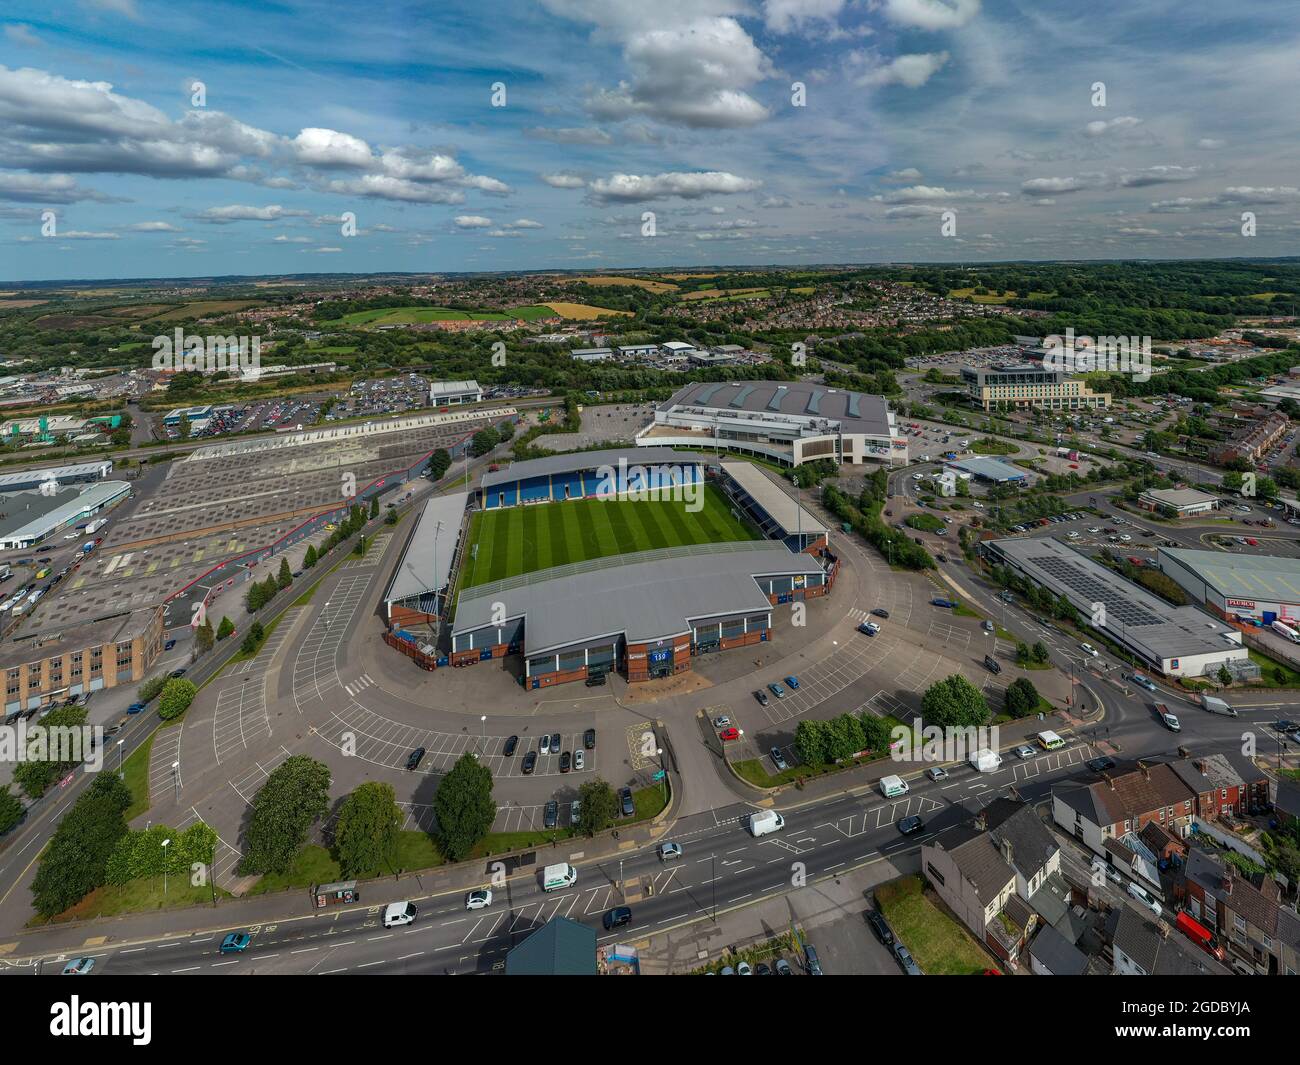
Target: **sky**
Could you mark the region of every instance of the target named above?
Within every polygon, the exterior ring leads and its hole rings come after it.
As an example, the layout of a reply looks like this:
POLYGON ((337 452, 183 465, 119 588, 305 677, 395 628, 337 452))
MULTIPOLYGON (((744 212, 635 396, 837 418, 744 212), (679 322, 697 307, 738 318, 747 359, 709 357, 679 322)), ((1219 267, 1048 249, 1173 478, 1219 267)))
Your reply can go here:
POLYGON ((576 270, 670 266, 1272 256, 1296 254, 1300 232, 1300 6, 1268 0, 471 0, 359 3, 327 0, 7 0, 0 18, 0 280, 27 280, 399 271, 576 270))

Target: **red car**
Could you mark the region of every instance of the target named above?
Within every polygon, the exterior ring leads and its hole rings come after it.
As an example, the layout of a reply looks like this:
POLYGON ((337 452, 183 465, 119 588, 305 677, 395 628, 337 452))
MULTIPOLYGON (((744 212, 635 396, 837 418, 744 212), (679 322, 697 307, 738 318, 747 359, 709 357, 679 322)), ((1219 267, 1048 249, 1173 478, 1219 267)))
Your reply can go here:
POLYGON ((738 729, 734 727, 730 727, 721 731, 719 734, 721 740, 726 741, 733 741, 739 739, 739 733, 738 729))
POLYGON ((1258 542, 1255 538, 1246 537, 1246 542, 1248 545, 1253 547, 1258 546, 1258 542))

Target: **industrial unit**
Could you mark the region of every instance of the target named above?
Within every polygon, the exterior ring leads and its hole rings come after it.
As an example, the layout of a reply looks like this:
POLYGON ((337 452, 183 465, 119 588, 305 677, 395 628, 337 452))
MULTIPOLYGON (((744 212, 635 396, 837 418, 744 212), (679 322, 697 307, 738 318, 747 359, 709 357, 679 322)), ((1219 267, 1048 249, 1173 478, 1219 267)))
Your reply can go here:
POLYGON ((636 443, 641 446, 724 448, 765 458, 791 467, 823 458, 839 463, 859 464, 870 460, 889 463, 907 463, 908 438, 896 430, 894 415, 884 398, 807 382, 735 381, 691 383, 677 392, 656 410, 653 423, 637 434, 636 443))
POLYGON ((1029 482, 1029 474, 1023 470, 994 458, 980 456, 971 458, 951 461, 946 463, 947 467, 961 473, 966 473, 981 481, 991 483, 1015 483, 1024 484, 1029 482))
POLYGON ((1293 627, 1300 624, 1300 559, 1289 557, 1229 554, 1219 551, 1162 548, 1157 549, 1156 566, 1213 613, 1225 619, 1246 618, 1267 626, 1280 620, 1293 627))
POLYGON ((1057 596, 1064 596, 1086 619, 1098 618, 1091 626, 1166 676, 1197 677, 1216 673, 1222 665, 1242 679, 1258 676, 1260 667, 1251 662, 1240 632, 1193 606, 1173 607, 1138 585, 1053 537, 1040 539, 1007 539, 983 541, 978 548, 993 563, 1006 566, 1057 596))
POLYGON ((52 534, 119 502, 131 494, 131 484, 121 481, 102 481, 80 490, 73 487, 60 489, 53 493, 42 491, 17 493, 0 498, 0 550, 18 550, 30 548, 52 534))
POLYGON ((483 401, 483 391, 476 380, 468 380, 431 382, 430 387, 430 404, 435 407, 443 407, 477 403, 483 401))
POLYGON ((769 640, 774 604, 826 594, 835 580, 834 559, 794 553, 778 542, 744 542, 667 548, 561 566, 461 591, 452 632, 451 664, 460 665, 519 652, 524 656, 523 684, 532 689, 620 669, 633 682, 687 672, 693 655, 769 640))

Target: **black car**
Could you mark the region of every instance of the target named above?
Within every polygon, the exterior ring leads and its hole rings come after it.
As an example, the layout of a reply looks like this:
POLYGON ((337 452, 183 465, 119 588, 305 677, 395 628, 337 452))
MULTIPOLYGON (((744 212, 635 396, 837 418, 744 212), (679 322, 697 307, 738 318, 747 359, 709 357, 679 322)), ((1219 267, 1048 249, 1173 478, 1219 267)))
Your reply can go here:
POLYGON ((923 819, 914 815, 902 818, 897 824, 899 831, 905 835, 911 835, 923 830, 924 826, 923 819))
POLYGON ((1284 734, 1292 734, 1300 732, 1300 725, 1288 719, 1281 719, 1273 723, 1272 727, 1277 732, 1284 734))
POLYGON ((522 765, 522 772, 527 775, 533 773, 537 762, 537 752, 534 750, 529 750, 524 757, 522 765))
POLYGON ((886 619, 890 618, 890 614, 888 610, 883 608, 876 608, 871 611, 872 615, 886 619))
POLYGON ((891 947, 895 938, 892 930, 883 916, 879 911, 873 909, 866 912, 866 920, 879 941, 887 947, 891 947))
POLYGON ((565 773, 569 772, 571 765, 571 753, 568 751, 564 751, 561 756, 560 763, 560 772, 565 773))
POLYGON ((993 656, 985 654, 984 659, 984 665, 990 672, 996 675, 1001 673, 1002 668, 999 662, 993 656))
POLYGON ((512 757, 516 750, 518 743, 518 735, 510 735, 506 741, 503 750, 504 757, 512 757))
POLYGON ((560 733, 556 733, 551 736, 550 750, 552 754, 557 754, 561 751, 562 745, 562 739, 560 733))
POLYGON ((170 677, 174 679, 179 678, 184 676, 186 672, 186 668, 181 668, 171 672, 170 677))
POLYGON ((769 702, 767 694, 764 690, 760 689, 753 692, 754 696, 761 706, 767 706, 769 702))
POLYGON ((588 676, 585 680, 585 685, 589 687, 602 686, 606 684, 605 674, 601 673, 597 673, 588 676))
POLYGON ((546 803, 544 810, 544 829, 552 829, 556 827, 558 823, 558 802, 555 800, 551 800, 546 803))
POLYGON ((1113 759, 1107 756, 1101 756, 1088 760, 1085 764, 1088 769, 1096 773, 1104 772, 1114 768, 1116 764, 1113 759))
POLYGON ((623 816, 631 816, 634 812, 634 804, 631 789, 627 787, 620 789, 621 807, 623 816))
POLYGON ((596 732, 594 728, 589 728, 584 732, 583 739, 584 748, 588 750, 594 749, 596 742, 596 732))
POLYGON ((611 909, 603 915, 602 922, 605 929, 609 930, 629 924, 632 916, 631 908, 624 906, 620 906, 611 909))
POLYGON ((418 747, 410 753, 406 762, 406 770, 411 771, 416 769, 422 760, 426 752, 426 748, 422 747, 418 747))

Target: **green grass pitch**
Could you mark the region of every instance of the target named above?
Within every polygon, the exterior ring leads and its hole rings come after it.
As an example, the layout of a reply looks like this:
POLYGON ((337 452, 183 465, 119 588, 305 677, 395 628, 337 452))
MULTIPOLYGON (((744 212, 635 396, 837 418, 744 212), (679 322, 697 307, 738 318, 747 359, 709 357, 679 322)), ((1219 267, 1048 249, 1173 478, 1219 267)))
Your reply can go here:
POLYGON ((730 503, 714 486, 706 485, 703 509, 691 514, 682 500, 579 500, 487 510, 474 514, 460 585, 465 588, 547 568, 621 554, 684 545, 758 539, 756 530, 732 516, 730 503), (477 544, 477 557, 471 557, 477 544))

